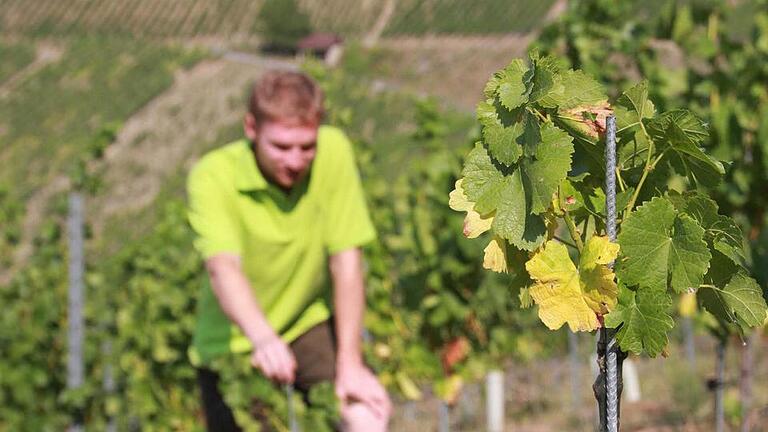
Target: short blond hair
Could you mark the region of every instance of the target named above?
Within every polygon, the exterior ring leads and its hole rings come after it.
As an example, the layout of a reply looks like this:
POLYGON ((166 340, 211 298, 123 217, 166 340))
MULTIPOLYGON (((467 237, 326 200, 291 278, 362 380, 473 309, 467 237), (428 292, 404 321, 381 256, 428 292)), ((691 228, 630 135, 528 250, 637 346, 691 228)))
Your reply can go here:
POLYGON ((318 124, 322 121, 324 114, 324 95, 317 83, 304 73, 289 71, 281 71, 276 70, 267 72, 253 85, 249 101, 249 111, 254 116, 257 126, 267 121, 286 121, 303 125, 318 124))

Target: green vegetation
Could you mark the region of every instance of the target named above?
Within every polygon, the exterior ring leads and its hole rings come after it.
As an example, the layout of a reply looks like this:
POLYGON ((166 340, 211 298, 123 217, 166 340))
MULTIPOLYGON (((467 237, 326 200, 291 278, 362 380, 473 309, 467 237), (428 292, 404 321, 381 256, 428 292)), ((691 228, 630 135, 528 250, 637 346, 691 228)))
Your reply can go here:
POLYGON ((532 2, 500 0, 481 0, 470 2, 463 0, 443 0, 439 1, 423 0, 407 0, 398 2, 395 14, 385 32, 388 35, 461 34, 481 35, 497 33, 524 33, 530 31, 540 24, 550 7, 554 4, 554 0, 547 0, 532 2))
MULTIPOLYGON (((371 81, 370 60, 353 53, 342 70, 329 71, 314 64, 306 66, 328 93, 329 122, 341 126, 353 140, 379 239, 366 249, 368 300, 366 358, 394 394, 412 401, 431 393, 455 402, 463 383, 476 379, 489 368, 513 360, 542 359, 562 348, 562 339, 535 325, 540 316, 547 325, 593 329, 599 315, 609 327, 618 327, 622 349, 654 355, 667 352, 667 332, 674 323, 671 304, 680 292, 694 290, 705 313, 696 318, 723 338, 764 322, 764 287, 768 277, 766 214, 768 38, 766 1, 745 2, 733 10, 720 1, 655 1, 644 5, 599 0, 570 3, 564 18, 548 27, 535 45, 558 58, 534 55, 530 65, 519 60, 493 77, 479 111, 479 125, 468 115, 371 81), (600 121, 608 99, 619 116, 621 231, 618 250, 606 243, 600 121), (450 202, 469 216, 448 210, 445 198, 463 176, 450 202), (577 301, 546 293, 551 286, 576 295, 577 301), (617 285, 605 263, 617 257, 617 285), (656 238, 663 248, 647 249, 647 238, 656 238), (481 263, 507 273, 482 271, 481 263), (495 192, 519 194, 499 200, 495 192), (562 271, 554 279, 550 265, 562 271)), ((0 326, 0 404, 0 430, 64 430, 78 411, 89 429, 103 430, 111 417, 121 430, 200 430, 202 419, 193 369, 187 359, 197 291, 206 278, 186 224, 183 199, 184 167, 176 169, 150 208, 106 223, 109 232, 89 245, 86 368, 86 387, 74 392, 65 390, 66 309, 66 256, 63 229, 64 194, 55 198, 34 242, 35 253, 9 283, 0 286, 0 303, 7 305, 0 326), (116 390, 109 393, 102 385, 107 366, 115 372, 116 390), (111 342, 110 356, 101 351, 111 342)), ((114 36, 114 31, 166 35, 231 34, 244 27, 250 33, 258 10, 238 0, 212 2, 224 7, 215 15, 202 3, 180 13, 179 3, 138 0, 102 9, 102 18, 71 14, 71 21, 55 18, 67 8, 45 8, 47 19, 13 31, 36 35, 100 33, 113 36, 75 36, 62 40, 63 58, 15 83, 12 93, 0 99, 0 268, 5 269, 20 240, 25 197, 57 175, 69 174, 74 185, 98 194, 101 173, 86 168, 114 139, 122 123, 172 82, 173 73, 202 57, 175 46, 114 36), (152 9, 153 19, 116 20, 115 15, 152 9)), ((479 34, 529 30, 553 3, 482 1, 463 8, 458 0, 445 1, 401 1, 385 33, 392 36, 437 33, 479 34)), ((278 429, 284 427, 287 409, 284 392, 253 372, 244 356, 220 361, 228 398, 243 426, 253 396, 266 401, 265 414, 278 429)), ((304 430, 325 430, 338 418, 333 396, 327 385, 311 394, 309 407, 297 396, 295 402, 304 430)), ((675 416, 700 411, 705 395, 694 374, 671 374, 675 416)), ((35 57, 31 44, 0 43, 0 85, 35 57)), ((341 17, 351 35, 363 32, 380 9, 355 7, 341 17)), ((328 1, 325 16, 309 1, 298 1, 314 24, 328 20, 347 2, 328 1)), ((240 124, 222 129, 214 141, 194 147, 201 150, 240 136, 240 124)), ((45 0, 31 0, 29 12, 45 0)))
POLYGON ((0 86, 16 72, 20 70, 34 60, 35 53, 33 48, 30 44, 20 43, 14 43, 12 44, 0 42, 0 58, 4 59, 0 65, 0 86))
MULTIPOLYGON (((7 33, 37 36, 82 35, 92 34, 113 35, 141 34, 150 37, 177 37, 206 36, 237 37, 259 35, 263 29, 257 24, 262 5, 270 3, 247 0, 166 0, 160 3, 153 0, 137 0, 130 2, 115 2, 105 7, 96 7, 85 1, 67 8, 59 7, 51 0, 29 0, 22 3, 4 5, 0 12, 0 24, 7 33)), ((519 0, 399 0, 389 25, 385 30, 387 35, 457 34, 483 34, 517 32, 528 32, 540 24, 554 0, 531 2, 519 0)), ((359 37, 368 32, 379 17, 385 1, 355 2, 344 0, 297 0, 300 9, 309 16, 313 29, 336 32, 348 37, 359 37)), ((289 15, 282 15, 283 24, 291 25, 289 15)))
POLYGON ((291 52, 296 50, 297 43, 304 37, 310 34, 312 30, 308 16, 299 9, 295 0, 266 0, 263 5, 259 13, 259 18, 267 44, 270 48, 281 51, 291 52))
POLYGON ((3 347, 3 354, 0 358, 0 369, 4 372, 0 376, 0 430, 63 430, 70 420, 67 409, 79 395, 65 394, 66 336, 65 318, 67 301, 67 286, 66 271, 67 265, 62 236, 61 205, 55 215, 47 218, 36 239, 37 252, 23 271, 17 274, 10 284, 0 287, 0 300, 4 306, 4 312, 0 318, 0 343, 3 347))
POLYGON ((13 250, 17 246, 21 236, 21 219, 23 215, 23 205, 11 196, 10 188, 4 185, 0 185, 0 268, 8 268, 11 264, 11 258, 13 255, 13 250))
POLYGON ((467 212, 464 234, 491 231, 494 235, 485 252, 484 267, 497 272, 513 272, 519 281, 520 295, 537 303, 539 318, 553 331, 567 323, 572 331, 591 331, 604 326, 618 329, 617 339, 622 350, 655 357, 665 349, 673 322, 670 316, 671 295, 697 290, 702 307, 722 321, 746 328, 762 325, 768 310, 760 288, 743 267, 742 233, 732 218, 719 214, 716 203, 697 189, 715 184, 726 173, 723 164, 700 148, 709 135, 706 125, 685 108, 659 113, 649 98, 648 83, 642 82, 627 90, 611 105, 598 82, 579 70, 565 69, 552 57, 540 57, 534 52, 528 65, 518 59, 492 77, 485 89, 486 100, 477 107, 483 136, 465 161, 462 177, 451 194, 451 208, 467 212), (606 115, 612 111, 617 116, 617 194, 618 245, 607 241, 605 197, 604 145, 600 135, 605 132, 606 115), (681 194, 665 186, 674 175, 686 177, 691 191, 681 194), (568 228, 569 240, 557 236, 558 221, 568 228), (578 252, 579 260, 574 266, 566 246, 578 252), (616 276, 607 265, 616 260, 616 276))
POLYGON ((2 161, 0 181, 15 184, 15 192, 23 196, 69 168, 69 162, 90 145, 93 136, 105 127, 124 120, 172 83, 174 70, 180 67, 187 67, 199 59, 200 55, 177 48, 124 38, 86 37, 70 40, 61 60, 28 77, 6 98, 0 99, 0 117, 3 123, 4 133, 0 135, 0 154, 2 161))

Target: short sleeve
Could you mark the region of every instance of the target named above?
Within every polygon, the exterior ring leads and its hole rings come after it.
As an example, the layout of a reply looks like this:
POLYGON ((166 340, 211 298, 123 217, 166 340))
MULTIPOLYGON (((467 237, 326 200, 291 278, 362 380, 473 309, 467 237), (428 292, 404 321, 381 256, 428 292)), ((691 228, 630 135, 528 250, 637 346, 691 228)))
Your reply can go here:
POLYGON ((327 251, 332 255, 347 249, 361 246, 375 239, 376 233, 370 218, 359 174, 351 144, 344 134, 339 131, 334 137, 337 147, 334 164, 336 168, 333 174, 332 188, 328 202, 328 218, 326 222, 325 236, 327 251))
POLYGON ((231 191, 227 190, 226 183, 218 179, 198 164, 190 173, 187 179, 188 211, 188 218, 195 235, 194 246, 205 259, 224 252, 240 255, 242 251, 240 231, 235 210, 235 203, 231 191))

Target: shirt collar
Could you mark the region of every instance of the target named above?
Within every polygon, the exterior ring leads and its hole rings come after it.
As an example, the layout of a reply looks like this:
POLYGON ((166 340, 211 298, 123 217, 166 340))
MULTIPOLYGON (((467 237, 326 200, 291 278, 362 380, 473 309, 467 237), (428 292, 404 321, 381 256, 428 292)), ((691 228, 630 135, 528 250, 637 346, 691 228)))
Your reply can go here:
POLYGON ((260 171, 256 162, 255 156, 251 147, 250 141, 244 139, 239 147, 235 176, 235 183, 238 190, 243 192, 248 191, 261 190, 266 189, 268 185, 266 180, 260 171))

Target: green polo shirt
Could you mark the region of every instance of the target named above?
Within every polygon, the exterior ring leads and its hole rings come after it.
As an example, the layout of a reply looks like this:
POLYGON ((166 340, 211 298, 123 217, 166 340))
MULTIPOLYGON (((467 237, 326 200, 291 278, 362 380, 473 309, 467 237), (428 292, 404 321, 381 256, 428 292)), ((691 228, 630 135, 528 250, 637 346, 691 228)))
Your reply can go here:
MULTIPOLYGON (((247 140, 236 141, 208 153, 191 170, 187 183, 189 221, 196 235, 194 246, 205 259, 220 253, 232 253, 241 256, 244 273, 250 282, 255 297, 270 324, 287 343, 331 316, 331 283, 328 274, 328 256, 347 249, 360 246, 374 239, 375 232, 369 217, 351 145, 343 132, 331 126, 321 126, 318 131, 317 152, 308 177, 287 193, 265 179, 259 169, 247 140)), ((252 349, 251 343, 222 311, 207 281, 199 292, 197 321, 190 354, 193 364, 204 364, 219 355, 229 352, 246 352, 252 349)))

